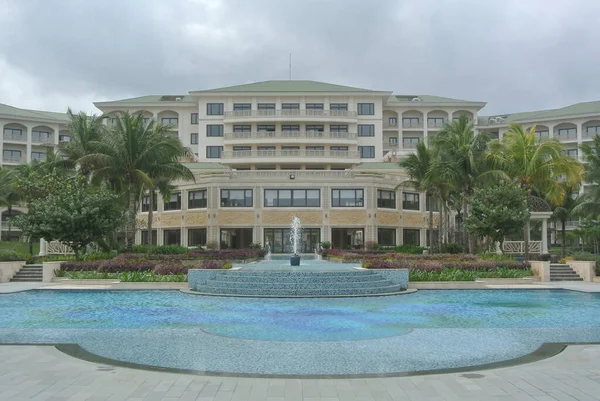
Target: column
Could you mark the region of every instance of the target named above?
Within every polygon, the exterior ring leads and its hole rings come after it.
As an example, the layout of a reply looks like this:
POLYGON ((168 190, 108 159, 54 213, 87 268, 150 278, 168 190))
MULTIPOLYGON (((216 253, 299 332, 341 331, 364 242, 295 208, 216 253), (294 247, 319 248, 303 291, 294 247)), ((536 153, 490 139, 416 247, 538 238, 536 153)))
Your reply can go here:
POLYGON ((423 111, 423 133, 424 131, 423 137, 425 144, 429 145, 428 142, 428 125, 427 121, 428 115, 427 111, 423 111))
POLYGON ((582 144, 583 132, 583 124, 580 122, 579 122, 575 125, 577 125, 577 144, 578 150, 582 144))
POLYGON ((26 146, 26 162, 29 163, 31 162, 32 142, 32 130, 31 126, 27 126, 27 132, 26 141, 27 139, 26 146))
POLYGON ((2 124, 0 124, 0 135, 2 135, 2 137, 0 137, 0 168, 3 164, 3 148, 4 130, 4 125, 2 124))
POLYGON ((543 254, 547 254, 548 252, 548 240, 547 235, 548 229, 547 222, 547 218, 543 218, 542 223, 542 249, 541 253, 543 254))
POLYGON ((40 239, 40 247, 39 256, 45 256, 47 252, 47 243, 44 239, 40 239))

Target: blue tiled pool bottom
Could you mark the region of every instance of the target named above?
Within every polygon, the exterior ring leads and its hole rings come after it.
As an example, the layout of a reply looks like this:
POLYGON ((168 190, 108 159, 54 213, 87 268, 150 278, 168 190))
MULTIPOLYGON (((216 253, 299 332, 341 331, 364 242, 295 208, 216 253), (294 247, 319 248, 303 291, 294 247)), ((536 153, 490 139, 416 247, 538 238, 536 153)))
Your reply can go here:
POLYGON ((505 360, 532 352, 544 342, 600 342, 600 295, 563 291, 478 290, 474 291, 420 291, 415 294, 377 298, 306 299, 270 299, 205 297, 170 291, 34 291, 0 296, 0 343, 77 343, 89 351, 107 357, 129 362, 176 368, 241 373, 276 374, 339 374, 384 373, 459 367, 505 360))

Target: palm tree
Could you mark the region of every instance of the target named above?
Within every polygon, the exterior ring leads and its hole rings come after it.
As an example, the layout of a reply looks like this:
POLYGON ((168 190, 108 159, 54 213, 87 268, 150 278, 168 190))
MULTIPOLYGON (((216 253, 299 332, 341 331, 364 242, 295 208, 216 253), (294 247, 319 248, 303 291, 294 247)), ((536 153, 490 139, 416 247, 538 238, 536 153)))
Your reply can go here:
MULTIPOLYGON (((444 182, 458 193, 462 199, 462 217, 464 222, 468 215, 468 204, 475 187, 486 167, 483 156, 486 150, 489 139, 485 133, 478 133, 474 131, 474 122, 463 115, 459 119, 445 124, 437 136, 432 139, 432 143, 438 155, 434 161, 433 168, 439 176, 440 182, 444 182)), ((473 245, 463 223, 463 235, 467 241, 469 252, 473 252, 473 245)))
POLYGON ((560 221, 561 225, 562 258, 566 257, 566 223, 572 214, 573 209, 577 205, 577 201, 573 197, 572 195, 578 193, 571 188, 565 186, 565 196, 562 202, 554 209, 552 218, 556 221, 560 221))
POLYGON ((61 153, 65 155, 65 161, 69 167, 74 168, 79 167, 81 173, 88 177, 92 170, 91 166, 81 162, 82 158, 92 152, 92 144, 100 140, 106 127, 102 124, 102 118, 95 115, 87 115, 84 111, 74 115, 69 108, 67 112, 70 120, 68 125, 68 129, 71 134, 71 140, 68 142, 62 142, 57 146, 61 153))
POLYGON ((578 199, 578 203, 572 210, 573 215, 593 220, 597 220, 600 215, 600 136, 596 135, 593 139, 593 145, 583 144, 581 148, 583 154, 586 162, 585 169, 585 182, 592 185, 586 186, 586 192, 578 199))
POLYGON ((0 204, 7 207, 8 220, 8 231, 7 235, 9 241, 11 236, 12 228, 11 220, 12 216, 12 209, 15 204, 19 202, 21 198, 19 193, 16 189, 14 183, 15 171, 10 169, 0 169, 0 204))
MULTIPOLYGON (((535 125, 526 131, 520 124, 512 123, 509 130, 504 136, 503 141, 494 141, 491 145, 487 157, 493 167, 488 176, 514 182, 527 192, 530 198, 534 198, 539 195, 552 204, 559 205, 564 201, 568 187, 575 188, 581 183, 583 172, 583 165, 574 158, 566 155, 562 144, 555 139, 539 142, 535 135, 535 125)), ((524 231, 525 241, 525 257, 527 261, 529 254, 529 220, 525 225, 524 231)))
POLYGON ((133 115, 125 113, 118 118, 109 130, 98 140, 88 142, 89 154, 80 157, 76 162, 81 166, 91 166, 93 182, 105 181, 123 194, 128 209, 125 234, 127 249, 131 250, 134 241, 136 217, 140 195, 144 189, 156 187, 153 177, 159 176, 159 171, 165 171, 167 175, 176 170, 189 177, 192 173, 178 162, 183 158, 192 156, 192 152, 181 143, 177 137, 173 135, 169 126, 151 121, 145 124, 143 114, 133 115))

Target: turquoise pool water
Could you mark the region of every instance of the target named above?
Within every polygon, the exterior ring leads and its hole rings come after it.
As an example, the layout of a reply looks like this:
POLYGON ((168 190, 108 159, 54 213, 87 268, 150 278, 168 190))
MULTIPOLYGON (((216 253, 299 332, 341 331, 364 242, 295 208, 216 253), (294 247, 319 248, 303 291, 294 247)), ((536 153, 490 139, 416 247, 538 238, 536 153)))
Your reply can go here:
POLYGON ((40 290, 0 295, 0 343, 77 343, 92 352, 115 359, 161 366, 230 372, 292 374, 331 374, 392 372, 462 366, 508 359, 533 351, 544 342, 600 342, 600 295, 558 290, 527 290, 421 291, 407 295, 369 298, 273 299, 205 297, 172 291, 62 291, 40 290))

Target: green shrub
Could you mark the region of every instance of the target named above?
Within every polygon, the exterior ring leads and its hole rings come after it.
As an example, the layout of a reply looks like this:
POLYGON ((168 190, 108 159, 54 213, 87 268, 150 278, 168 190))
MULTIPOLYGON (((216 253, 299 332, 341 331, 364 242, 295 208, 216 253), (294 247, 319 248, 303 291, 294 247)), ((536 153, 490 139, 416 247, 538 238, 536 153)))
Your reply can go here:
POLYGON ((262 247, 261 243, 252 243, 249 245, 249 249, 262 249, 262 247))
POLYGON ((455 254, 459 254, 464 253, 464 248, 462 245, 455 243, 446 243, 448 244, 443 244, 441 249, 441 253, 455 254))
POLYGON ((486 253, 482 254, 478 256, 483 260, 498 261, 508 261, 512 262, 516 261, 516 257, 506 254, 486 253))
POLYGON ((399 253, 414 254, 423 254, 423 252, 427 249, 424 247, 412 245, 405 245, 407 244, 403 245, 397 246, 393 248, 394 251, 399 253))
POLYGON ((133 245, 132 249, 132 253, 147 253, 159 255, 182 254, 189 253, 190 249, 186 247, 179 245, 166 245, 158 246, 138 245, 133 245))
POLYGON ((8 251, 10 252, 0 252, 0 262, 9 261, 23 261, 27 260, 28 257, 23 255, 17 254, 17 253, 13 251, 8 251))
POLYGON ((327 250, 331 248, 331 242, 327 241, 326 241, 320 243, 320 246, 323 250, 327 250))

